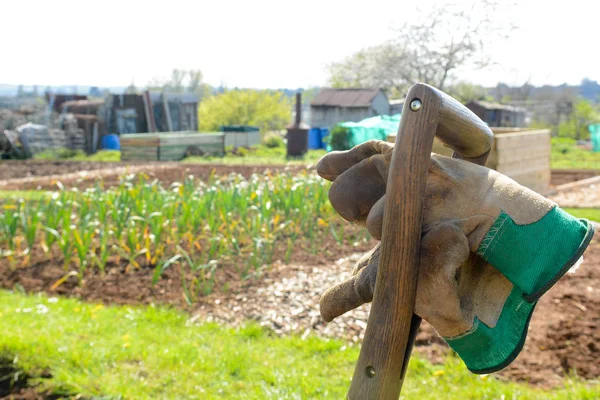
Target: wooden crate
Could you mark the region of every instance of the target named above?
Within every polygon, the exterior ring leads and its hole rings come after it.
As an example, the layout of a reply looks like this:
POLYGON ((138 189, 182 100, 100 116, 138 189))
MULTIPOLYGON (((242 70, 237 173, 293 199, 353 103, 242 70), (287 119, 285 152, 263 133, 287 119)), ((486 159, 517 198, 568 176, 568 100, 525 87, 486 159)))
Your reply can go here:
MULTIPOLYGON (((550 193, 551 166, 550 162, 551 142, 551 135, 550 130, 533 130, 525 128, 491 128, 494 134, 494 141, 491 152, 486 163, 486 167, 493 169, 513 179, 519 183, 543 195, 550 193)), ((435 138, 432 152, 439 154, 451 156, 452 152, 449 148, 445 147, 439 139, 435 138)), ((395 135, 389 135, 388 141, 395 142, 395 135)))
POLYGON ((225 136, 225 147, 231 146, 235 148, 242 147, 250 147, 254 145, 260 144, 261 140, 260 131, 253 132, 224 132, 225 136))
POLYGON ((215 133, 183 132, 165 132, 163 133, 123 134, 120 139, 121 153, 121 161, 141 160, 148 161, 177 161, 183 159, 189 149, 199 150, 203 155, 224 156, 224 134, 219 132, 215 133))

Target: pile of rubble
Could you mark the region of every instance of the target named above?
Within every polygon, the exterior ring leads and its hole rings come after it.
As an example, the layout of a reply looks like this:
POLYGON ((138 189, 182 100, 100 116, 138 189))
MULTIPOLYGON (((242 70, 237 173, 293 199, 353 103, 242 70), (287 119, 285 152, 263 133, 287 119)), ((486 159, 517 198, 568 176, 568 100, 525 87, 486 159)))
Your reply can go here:
POLYGON ((78 125, 77 121, 72 114, 63 114, 51 113, 44 107, 24 106, 17 110, 0 109, 0 152, 3 158, 29 158, 36 154, 49 149, 60 149, 83 150, 85 145, 83 131, 78 125))

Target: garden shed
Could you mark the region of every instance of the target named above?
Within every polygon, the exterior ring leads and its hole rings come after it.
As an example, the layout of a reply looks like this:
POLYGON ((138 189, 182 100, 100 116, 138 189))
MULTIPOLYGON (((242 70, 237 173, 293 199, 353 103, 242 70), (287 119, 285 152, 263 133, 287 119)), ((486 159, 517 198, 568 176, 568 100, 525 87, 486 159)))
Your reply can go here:
POLYGON ((194 131, 198 131, 198 119, 197 115, 198 103, 198 96, 194 94, 184 93, 146 92, 140 94, 118 94, 109 95, 106 100, 106 114, 105 118, 108 132, 119 134, 194 131))
POLYGON ((524 108, 492 102, 482 101, 472 101, 465 105, 468 108, 490 127, 525 127, 526 110, 524 108))
POLYGON ((327 88, 320 91, 311 103, 310 110, 310 126, 318 128, 326 128, 330 130, 338 124, 342 122, 358 122, 366 118, 388 114, 390 111, 390 105, 384 92, 380 89, 361 89, 355 88, 341 89, 327 88))

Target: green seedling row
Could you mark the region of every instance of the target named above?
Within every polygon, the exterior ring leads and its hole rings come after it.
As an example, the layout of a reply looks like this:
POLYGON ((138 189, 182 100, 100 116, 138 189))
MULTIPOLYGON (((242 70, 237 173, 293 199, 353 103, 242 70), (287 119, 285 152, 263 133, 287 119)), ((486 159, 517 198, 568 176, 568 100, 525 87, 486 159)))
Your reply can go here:
POLYGON ((16 200, 0 206, 0 249, 2 256, 16 267, 27 265, 35 249, 53 257, 60 256, 66 273, 76 271, 80 279, 90 267, 103 272, 110 260, 120 263, 125 262, 129 268, 154 268, 154 283, 165 270, 175 265, 182 267, 183 284, 190 296, 211 290, 216 269, 225 262, 233 262, 242 277, 273 261, 275 250, 280 247, 287 262, 301 240, 314 251, 318 251, 320 239, 329 234, 339 245, 347 241, 344 230, 345 223, 333 210, 328 199, 329 182, 307 171, 294 175, 290 173, 254 175, 247 179, 235 174, 220 176, 211 175, 207 181, 202 182, 190 176, 167 187, 142 175, 124 176, 118 186, 104 190, 101 180, 95 187, 82 191, 63 189, 37 201, 16 200), (193 280, 183 279, 191 274, 193 280))

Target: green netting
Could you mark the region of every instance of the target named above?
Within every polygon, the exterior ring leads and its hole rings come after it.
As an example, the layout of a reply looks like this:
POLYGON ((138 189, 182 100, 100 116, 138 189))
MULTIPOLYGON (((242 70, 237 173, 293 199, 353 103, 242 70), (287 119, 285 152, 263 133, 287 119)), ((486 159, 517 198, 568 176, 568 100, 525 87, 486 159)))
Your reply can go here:
POLYGON ((592 144, 592 150, 595 152, 600 152, 600 124, 593 124, 589 125, 588 130, 590 131, 592 144))
MULTIPOLYGON (((385 140, 390 133, 397 133, 399 126, 401 114, 397 114, 393 115, 384 115, 367 118, 357 122, 344 122, 339 124, 339 125, 348 129, 348 141, 350 148, 372 139, 385 140)), ((327 150, 331 150, 330 145, 327 150)))

